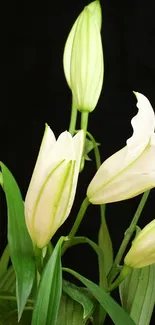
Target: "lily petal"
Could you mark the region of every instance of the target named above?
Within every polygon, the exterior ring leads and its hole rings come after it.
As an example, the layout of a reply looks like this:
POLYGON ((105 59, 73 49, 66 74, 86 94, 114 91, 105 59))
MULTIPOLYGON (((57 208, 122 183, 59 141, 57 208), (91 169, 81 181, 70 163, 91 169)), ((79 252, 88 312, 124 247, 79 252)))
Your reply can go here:
POLYGON ((76 106, 79 110, 84 108, 89 111, 93 110, 96 106, 102 88, 103 80, 103 57, 101 37, 99 27, 95 19, 92 19, 92 15, 89 9, 85 7, 82 13, 79 17, 78 21, 74 35, 74 45, 72 49, 72 54, 70 66, 70 80, 72 87, 72 91, 74 99, 76 106), (84 50, 87 43, 87 47, 85 51, 84 50))
MULTIPOLYGON (((63 161, 53 170, 52 168, 51 172, 43 184, 35 204, 35 208, 33 214, 31 217, 31 221, 30 226, 32 231, 31 236, 36 245, 41 248, 45 246, 49 241, 52 236, 55 232, 56 225, 59 228, 59 220, 55 220, 56 213, 58 209, 61 198, 62 192, 66 182, 67 182, 69 173, 72 166, 72 162, 63 161), (55 227, 52 226, 55 222, 55 227)), ((63 207, 61 203, 59 210, 59 219, 61 219, 60 213, 64 213, 63 207)))
POLYGON ((151 105, 148 99, 142 94, 137 92, 136 94, 135 92, 138 101, 137 104, 138 112, 136 116, 131 120, 131 124, 133 128, 133 133, 132 137, 127 140, 127 146, 129 150, 129 151, 128 155, 137 156, 141 154, 141 153, 149 142, 151 138, 154 133, 155 125, 155 115, 151 105), (145 125, 145 130, 144 128, 145 125))
POLYGON ((101 166, 92 180, 87 191, 87 195, 90 201, 94 204, 99 204, 118 201, 133 197, 155 186, 155 166, 154 162, 155 158, 155 136, 154 132, 155 120, 155 116, 152 108, 148 100, 141 94, 137 93, 139 110, 137 115, 132 119, 133 133, 132 137, 127 140, 127 146, 120 150, 105 161, 101 166), (146 128, 144 128, 145 122, 146 124, 146 128))

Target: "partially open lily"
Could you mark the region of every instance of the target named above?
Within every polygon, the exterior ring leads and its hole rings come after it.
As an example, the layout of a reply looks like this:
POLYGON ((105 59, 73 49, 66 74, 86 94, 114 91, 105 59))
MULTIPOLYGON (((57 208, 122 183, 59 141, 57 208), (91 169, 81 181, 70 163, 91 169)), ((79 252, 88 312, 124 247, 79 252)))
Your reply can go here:
POLYGON ((25 213, 28 230, 33 242, 37 247, 42 248, 47 245, 47 244, 60 226, 64 223, 70 212, 74 199, 83 149, 84 141, 84 134, 82 130, 80 131, 72 138, 69 132, 63 132, 56 141, 54 134, 48 125, 46 125, 45 131, 40 150, 36 164, 25 200, 25 213))
POLYGON ((144 227, 133 241, 132 245, 124 260, 124 264, 130 267, 135 268, 141 268, 155 263, 155 220, 154 220, 144 227))
POLYGON ((133 136, 127 140, 127 145, 109 158, 102 164, 89 185, 87 192, 88 197, 90 202, 94 204, 100 204, 124 200, 135 196, 155 186, 155 135, 154 131, 155 127, 155 115, 150 103, 146 97, 140 93, 136 93, 137 99, 137 106, 139 110, 136 116, 131 121, 133 128, 133 136))
POLYGON ((102 16, 101 18, 101 9, 100 2, 96 0, 87 5, 78 17, 75 22, 70 32, 65 45, 63 60, 64 70, 65 76, 68 84, 72 92, 73 97, 75 106, 78 110, 83 111, 91 112, 95 108, 99 98, 101 92, 103 81, 103 56, 101 36, 100 33, 102 16))

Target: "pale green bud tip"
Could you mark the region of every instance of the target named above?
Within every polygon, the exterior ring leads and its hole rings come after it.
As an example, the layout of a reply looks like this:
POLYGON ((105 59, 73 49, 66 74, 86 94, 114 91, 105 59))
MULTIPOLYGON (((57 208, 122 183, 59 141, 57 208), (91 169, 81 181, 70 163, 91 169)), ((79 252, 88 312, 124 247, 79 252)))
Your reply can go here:
POLYGON ((100 30, 101 30, 102 22, 102 12, 101 8, 100 1, 94 1, 90 3, 87 7, 91 12, 98 25, 100 30))
POLYGON ((85 111, 90 112, 94 110, 96 106, 102 89, 104 69, 103 64, 103 54, 101 37, 100 33, 102 18, 101 13, 101 9, 99 1, 94 1, 84 8, 83 10, 76 20, 70 32, 66 42, 63 59, 64 71, 67 82, 72 92, 76 108, 81 111, 85 111))
POLYGON ((133 268, 141 268, 155 263, 155 220, 152 220, 148 225, 144 227, 142 231, 140 231, 136 238, 135 238, 129 251, 125 257, 124 262, 127 265, 133 268))

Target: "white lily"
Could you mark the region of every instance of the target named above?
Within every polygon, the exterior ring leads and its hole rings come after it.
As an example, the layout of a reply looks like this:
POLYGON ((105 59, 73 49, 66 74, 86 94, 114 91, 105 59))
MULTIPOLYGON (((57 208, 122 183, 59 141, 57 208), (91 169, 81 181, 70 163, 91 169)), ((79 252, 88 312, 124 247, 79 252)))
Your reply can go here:
POLYGON ((133 128, 133 136, 126 141, 127 145, 109 158, 103 163, 95 175, 88 187, 87 194, 90 202, 94 204, 100 204, 124 200, 135 196, 155 186, 155 135, 154 131, 155 127, 155 115, 150 103, 146 97, 140 93, 136 93, 138 101, 137 106, 139 110, 136 116, 131 121, 133 128))
POLYGON ((82 155, 84 142, 84 134, 82 130, 80 131, 72 138, 69 132, 63 132, 56 141, 54 134, 48 125, 46 125, 45 131, 38 157, 25 200, 25 210, 26 222, 29 233, 33 241, 37 247, 42 248, 47 245, 51 238, 68 217, 74 200, 82 155))
POLYGON ((141 268, 155 263, 155 220, 153 220, 147 225, 143 228, 134 240, 133 239, 132 245, 124 260, 124 264, 130 267, 135 268, 141 268))
POLYGON ((81 111, 85 111, 89 112, 93 110, 96 106, 101 92, 103 81, 103 56, 101 36, 100 33, 102 17, 101 16, 101 9, 100 4, 98 0, 91 2, 88 6, 86 6, 76 20, 70 32, 65 45, 63 60, 65 77, 70 88, 73 96, 75 107, 81 111))

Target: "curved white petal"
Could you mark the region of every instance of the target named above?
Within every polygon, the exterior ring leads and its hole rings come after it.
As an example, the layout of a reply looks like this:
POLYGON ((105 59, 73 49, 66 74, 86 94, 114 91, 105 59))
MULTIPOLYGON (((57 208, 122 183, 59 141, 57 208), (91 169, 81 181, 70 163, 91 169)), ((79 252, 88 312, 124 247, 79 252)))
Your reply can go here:
MULTIPOLYGON (((88 188, 87 194, 90 201, 94 204, 99 204, 119 201, 127 199, 135 196, 145 191, 154 187, 155 185, 155 146, 148 146, 137 160, 135 161, 118 174, 112 178, 110 180, 107 184, 103 183, 103 178, 106 173, 106 169, 104 167, 104 163, 102 167, 104 170, 104 175, 103 175, 102 171, 99 172, 96 179, 92 180, 92 182, 88 188), (100 178, 101 178, 100 182, 101 186, 97 187, 100 178)), ((124 151, 126 147, 122 151, 122 155, 124 151)), ((120 156, 122 156, 120 151, 120 156)), ((112 162, 115 163, 115 161, 112 162)))
POLYGON ((62 159, 75 160, 75 154, 74 150, 73 141, 71 134, 68 132, 66 131, 61 133, 56 142, 56 144, 52 153, 53 161, 55 162, 56 160, 56 163, 62 160, 62 159))
POLYGON ((85 7, 82 13, 79 17, 74 36, 74 45, 72 51, 70 66, 70 77, 71 87, 76 107, 80 110, 81 109, 85 109, 89 111, 93 110, 96 105, 102 88, 103 78, 103 55, 101 37, 99 27, 96 21, 88 8, 89 7, 85 7))
POLYGON ((127 140, 127 146, 129 150, 129 155, 131 154, 136 157, 137 156, 141 154, 141 153, 149 142, 151 137, 154 133, 155 125, 155 115, 152 107, 149 101, 143 94, 139 93, 135 93, 138 101, 137 103, 138 111, 137 115, 131 120, 131 122, 133 129, 133 133, 132 137, 127 140))
POLYGON ((68 206, 68 207, 64 216, 63 222, 65 221, 69 214, 72 207, 76 191, 78 178, 79 174, 79 173, 81 162, 83 152, 84 144, 84 132, 85 131, 81 130, 73 137, 73 141, 75 153, 75 159, 76 159, 75 163, 74 176, 73 174, 72 185, 69 199, 68 206))
POLYGON ((54 135, 49 126, 46 126, 45 132, 41 146, 39 154, 33 174, 31 180, 26 196, 25 201, 25 212, 26 218, 30 218, 34 213, 35 204, 42 186, 51 171, 55 169, 59 162, 65 159, 70 160, 75 160, 75 155, 72 138, 69 132, 66 131, 62 133, 56 141, 54 135))
POLYGON ((68 216, 72 206, 75 194, 83 149, 84 141, 84 132, 82 129, 73 139, 70 133, 66 131, 62 133, 56 141, 52 132, 47 125, 45 132, 40 151, 25 200, 25 213, 27 226, 31 237, 34 243, 41 248, 45 246, 56 231, 66 219, 68 216))
MULTIPOLYGON (((72 166, 72 162, 62 161, 53 171, 53 168, 45 181, 42 185, 37 199, 35 203, 35 207, 32 215, 29 216, 26 220, 27 224, 31 237, 37 246, 41 248, 45 246, 49 241, 52 236, 56 230, 55 228, 60 226, 59 219, 55 220, 55 216, 58 209, 59 208, 59 212, 64 213, 62 204, 59 206, 59 203, 61 199, 61 195, 69 174, 70 174, 70 169, 72 166), (55 223, 55 227, 53 229, 53 223, 55 223)), ((61 218, 60 214, 58 218, 61 218)))
POLYGON ((78 15, 78 17, 74 23, 70 32, 67 39, 64 50, 63 59, 63 64, 65 76, 68 84, 69 88, 71 88, 70 79, 70 64, 72 52, 72 48, 74 39, 74 36, 78 21, 79 17, 78 15))
POLYGON ((125 255, 124 263, 132 267, 139 268, 155 263, 155 220, 154 220, 148 224, 138 235, 136 239, 134 240, 130 249, 126 256, 125 255))
POLYGON ((95 204, 105 203, 123 200, 141 193, 148 189, 155 186, 155 170, 154 166, 155 150, 155 135, 154 133, 155 117, 152 107, 146 97, 141 94, 137 93, 138 101, 137 105, 139 109, 138 114, 132 119, 133 133, 132 137, 127 140, 127 146, 117 152, 106 160, 101 166, 95 175, 90 184, 87 191, 87 195, 90 201, 95 204))
POLYGON ((141 237, 147 236, 145 235, 149 234, 150 230, 152 230, 154 228, 155 231, 155 220, 153 220, 143 228, 135 239, 134 238, 133 244, 136 245, 134 244, 139 243, 137 242, 143 238, 141 237))
POLYGON ((49 168, 51 164, 53 158, 52 153, 56 144, 56 140, 54 134, 48 125, 46 123, 45 131, 43 137, 43 138, 38 156, 33 173, 25 199, 25 212, 26 216, 28 215, 32 215, 33 213, 34 205, 41 187, 44 180, 47 176, 49 172, 49 168))

